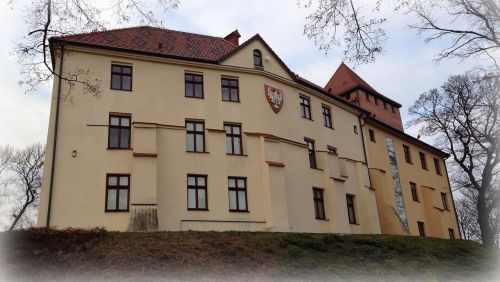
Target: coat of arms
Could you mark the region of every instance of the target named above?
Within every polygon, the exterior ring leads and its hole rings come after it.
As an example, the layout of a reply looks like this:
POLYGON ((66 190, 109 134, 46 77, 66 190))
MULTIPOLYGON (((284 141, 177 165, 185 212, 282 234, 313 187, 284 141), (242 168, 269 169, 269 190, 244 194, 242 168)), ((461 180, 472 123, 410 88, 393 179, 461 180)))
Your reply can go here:
POLYGON ((267 85, 263 85, 265 86, 265 95, 268 102, 274 112, 277 113, 280 111, 283 105, 284 99, 283 91, 267 85))

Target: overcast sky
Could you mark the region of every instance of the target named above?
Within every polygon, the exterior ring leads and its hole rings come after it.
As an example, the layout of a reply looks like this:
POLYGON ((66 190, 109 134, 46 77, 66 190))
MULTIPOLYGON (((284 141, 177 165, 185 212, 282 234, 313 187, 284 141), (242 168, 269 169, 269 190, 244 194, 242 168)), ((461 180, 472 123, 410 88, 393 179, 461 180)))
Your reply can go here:
MULTIPOLYGON (((258 32, 281 58, 294 72, 320 85, 324 85, 342 61, 340 49, 333 49, 326 55, 315 46, 313 42, 303 35, 303 29, 309 10, 298 7, 296 0, 283 0, 205 1, 181 0, 179 8, 163 14, 161 20, 166 28, 223 37, 237 28, 241 34, 240 43, 258 32)), ((389 38, 385 46, 385 54, 378 58, 375 63, 359 66, 354 70, 378 91, 403 105, 402 111, 404 123, 407 119, 407 109, 411 104, 423 92, 440 86, 450 74, 458 74, 482 63, 476 58, 460 62, 455 60, 442 62, 437 66, 432 59, 447 42, 434 43, 426 45, 416 32, 406 26, 414 20, 406 15, 396 14, 390 9, 384 7, 384 14, 387 18, 386 29, 389 38)), ((16 59, 11 54, 15 41, 28 32, 23 24, 22 1, 13 10, 8 7, 5 0, 0 5, 0 39, 0 75, 1 79, 0 88, 0 145, 24 146, 34 142, 45 142, 47 131, 50 100, 50 85, 40 89, 35 95, 25 95, 23 90, 18 84, 20 77, 16 59)), ((139 24, 131 23, 126 26, 139 24)))

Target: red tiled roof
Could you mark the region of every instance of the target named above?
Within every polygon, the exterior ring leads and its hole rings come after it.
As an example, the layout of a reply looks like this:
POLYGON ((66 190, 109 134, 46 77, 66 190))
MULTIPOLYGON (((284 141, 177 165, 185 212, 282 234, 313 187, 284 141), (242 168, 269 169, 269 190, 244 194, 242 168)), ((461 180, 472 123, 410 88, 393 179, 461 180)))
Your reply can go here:
POLYGON ((145 26, 135 27, 112 30, 94 32, 50 38, 50 42, 67 42, 80 45, 131 51, 169 57, 211 62, 216 62, 238 46, 223 38, 176 31, 173 30, 145 26))
POLYGON ((342 62, 341 64, 332 76, 326 85, 325 84, 324 90, 336 96, 341 95, 359 87, 367 91, 368 91, 382 99, 398 107, 401 107, 401 105, 395 101, 383 95, 378 92, 359 76, 350 68, 342 62))
POLYGON ((335 95, 337 95, 351 89, 361 85, 362 86, 373 92, 377 91, 373 88, 353 71, 353 70, 343 63, 342 63, 338 68, 325 86, 325 90, 330 92, 335 95))

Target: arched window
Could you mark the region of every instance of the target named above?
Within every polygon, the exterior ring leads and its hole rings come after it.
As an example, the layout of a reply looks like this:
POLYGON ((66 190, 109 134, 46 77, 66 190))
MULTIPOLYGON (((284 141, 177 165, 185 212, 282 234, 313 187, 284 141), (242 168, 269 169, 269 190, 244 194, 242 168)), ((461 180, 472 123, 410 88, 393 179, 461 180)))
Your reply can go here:
POLYGON ((253 55, 254 65, 257 66, 262 66, 262 55, 260 50, 256 49, 253 51, 253 55))

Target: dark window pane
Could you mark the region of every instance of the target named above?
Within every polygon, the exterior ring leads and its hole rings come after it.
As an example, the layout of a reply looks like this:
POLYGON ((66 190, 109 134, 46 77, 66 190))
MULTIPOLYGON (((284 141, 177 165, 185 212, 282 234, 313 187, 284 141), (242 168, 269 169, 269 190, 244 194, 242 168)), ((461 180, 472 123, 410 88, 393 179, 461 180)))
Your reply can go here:
POLYGON ((222 88, 222 99, 225 100, 230 100, 229 93, 229 89, 227 88, 222 88))
POLYGON ((194 81, 197 82, 202 82, 203 81, 203 77, 201 76, 194 76, 194 81))
POLYGON ((193 81, 193 76, 191 75, 185 75, 185 80, 188 81, 193 81))
POLYGON ((120 148, 129 148, 129 144, 130 130, 128 129, 121 129, 121 133, 120 148))
POLYGON ((115 89, 120 89, 121 85, 119 84, 121 83, 120 76, 118 75, 112 75, 112 88, 115 89))
POLYGON ((112 66, 112 72, 116 72, 120 73, 121 71, 121 67, 117 66, 112 66))
POLYGON ((197 98, 203 97, 202 89, 202 85, 199 84, 195 84, 195 97, 199 97, 197 98))
POLYGON ((240 100, 238 98, 238 90, 236 89, 231 89, 231 101, 236 101, 240 100))
POLYGON ((131 74, 131 68, 129 67, 123 67, 122 69, 122 73, 127 74, 131 74))
POLYGON ((229 80, 223 79, 222 80, 222 86, 228 86, 229 84, 229 80))
POLYGON ((189 97, 193 97, 193 84, 187 83, 186 82, 185 89, 185 96, 189 97))
POLYGON ((115 128, 110 128, 109 131, 109 146, 112 148, 116 148, 118 147, 119 137, 119 129, 115 128))
POLYGON ((131 77, 127 76, 123 76, 122 79, 123 80, 122 83, 122 89, 125 90, 131 90, 131 77))

